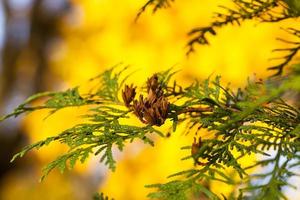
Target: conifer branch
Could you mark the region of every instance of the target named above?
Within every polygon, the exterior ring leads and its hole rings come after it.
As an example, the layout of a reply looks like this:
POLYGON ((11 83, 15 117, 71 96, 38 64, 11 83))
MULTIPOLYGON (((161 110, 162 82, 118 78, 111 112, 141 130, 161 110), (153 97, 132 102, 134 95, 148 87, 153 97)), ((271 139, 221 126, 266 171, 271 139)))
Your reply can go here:
POLYGON ((187 55, 195 51, 195 44, 205 45, 209 44, 207 37, 208 34, 217 35, 216 29, 230 24, 234 24, 241 25, 242 22, 246 20, 259 20, 263 22, 270 22, 281 21, 290 17, 292 17, 286 13, 287 11, 282 8, 283 2, 279 0, 265 0, 267 1, 259 0, 250 1, 244 0, 232 0, 236 7, 232 8, 223 6, 219 6, 224 9, 224 13, 216 13, 215 19, 209 26, 205 27, 194 28, 187 34, 193 38, 187 44, 188 48, 187 55), (275 11, 273 10, 282 10, 281 12, 275 11))
MULTIPOLYGON (((251 1, 245 0, 232 0, 234 7, 232 8, 224 6, 219 6, 225 11, 221 12, 217 12, 215 15, 215 19, 209 26, 203 27, 193 28, 188 34, 191 38, 187 44, 187 55, 195 51, 195 45, 209 45, 208 37, 209 33, 214 37, 217 33, 217 29, 230 24, 234 24, 241 25, 243 21, 250 20, 257 20, 261 22, 269 22, 274 23, 289 19, 294 19, 299 18, 300 14, 300 7, 297 2, 297 0, 255 0, 251 1)), ((284 61, 276 66, 269 67, 268 69, 277 71, 273 76, 277 76, 282 74, 283 68, 289 64, 293 59, 299 50, 299 46, 298 42, 284 41, 286 40, 278 39, 289 43, 294 44, 294 47, 286 49, 275 49, 274 52, 279 51, 285 51, 289 53, 283 57, 284 61)), ((159 8, 166 7, 170 7, 170 2, 163 0, 155 1, 157 0, 149 0, 141 9, 137 16, 137 19, 143 11, 144 12, 147 7, 154 5, 153 12, 156 12, 159 8)), ((298 37, 299 37, 299 30, 292 28, 287 28, 286 31, 298 37)))
POLYGON ((155 13, 158 9, 170 7, 171 6, 171 2, 175 1, 173 0, 147 0, 147 2, 142 6, 138 12, 138 13, 135 20, 136 22, 138 19, 145 10, 149 7, 153 7, 152 12, 155 13))
MULTIPOLYGON (((207 103, 214 106, 213 111, 199 116, 189 116, 183 120, 187 120, 193 126, 197 126, 201 128, 205 128, 213 135, 208 139, 203 139, 189 147, 184 149, 191 149, 191 155, 183 159, 193 159, 195 163, 201 169, 192 169, 177 173, 175 176, 180 176, 180 179, 173 180, 165 184, 159 184, 149 185, 159 190, 148 196, 158 199, 176 199, 177 195, 173 190, 184 192, 179 195, 182 199, 187 199, 191 194, 191 188, 197 187, 193 185, 209 181, 219 181, 239 187, 232 175, 226 174, 227 169, 234 168, 236 174, 240 176, 241 186, 238 195, 242 200, 248 196, 254 197, 259 194, 256 199, 274 199, 284 197, 282 187, 290 184, 288 182, 289 178, 296 175, 292 168, 299 164, 294 165, 299 149, 299 126, 300 120, 299 109, 288 104, 280 98, 286 91, 294 90, 299 92, 299 76, 290 76, 289 79, 284 81, 280 87, 271 87, 267 92, 264 85, 260 82, 249 83, 248 87, 244 90, 239 90, 235 93, 229 89, 224 90, 219 84, 219 80, 211 82, 206 81, 202 84, 193 85, 185 90, 187 95, 183 95, 193 98, 191 94, 195 95, 194 99, 202 99, 207 103), (253 167, 270 165, 274 163, 274 169, 267 174, 263 173, 256 176, 249 174, 249 170, 253 167), (247 157, 250 155, 260 155, 266 158, 262 160, 258 160, 252 167, 244 167, 240 161, 243 157, 247 157), (253 185, 252 181, 257 177, 263 178, 272 177, 269 182, 263 185, 253 185), (272 149, 278 153, 274 159, 267 151, 272 149), (284 164, 278 163, 279 160, 286 160, 284 164), (245 180, 249 180, 248 185, 245 180)), ((209 199, 218 199, 221 197, 212 197, 213 194, 202 191, 209 199)))
MULTIPOLYGON (((198 126, 197 132, 204 128, 212 135, 208 138, 201 137, 190 146, 183 148, 192 151, 184 160, 192 159, 197 167, 192 169, 177 173, 169 177, 175 177, 179 176, 184 178, 171 181, 165 184, 156 184, 148 186, 159 189, 148 197, 166 199, 186 199, 194 189, 211 199, 219 199, 218 195, 210 191, 209 184, 205 188, 202 184, 217 181, 236 186, 238 182, 231 175, 226 173, 227 169, 234 169, 234 173, 239 177, 241 188, 238 196, 253 195, 257 193, 264 194, 257 199, 264 199, 271 195, 284 196, 283 191, 279 190, 275 193, 266 188, 276 188, 289 185, 288 178, 294 175, 293 168, 300 165, 300 161, 295 163, 295 160, 299 159, 299 142, 300 112, 298 108, 288 104, 281 98, 286 91, 300 91, 299 80, 299 74, 293 72, 288 78, 283 77, 280 86, 276 85, 269 81, 267 86, 261 81, 250 81, 245 89, 239 89, 235 92, 227 87, 221 85, 221 79, 218 75, 214 80, 207 79, 202 82, 196 81, 189 86, 176 91, 171 79, 174 73, 170 70, 156 74, 149 78, 144 89, 148 96, 140 95, 140 100, 135 99, 136 94, 134 86, 124 86, 125 90, 120 90, 118 75, 110 70, 99 76, 102 90, 90 90, 90 95, 71 92, 80 90, 67 90, 67 92, 51 93, 52 97, 45 101, 44 105, 32 107, 33 111, 47 107, 52 112, 65 107, 87 105, 92 106, 86 115, 81 115, 89 122, 76 125, 57 135, 28 146, 13 157, 12 161, 22 156, 33 149, 37 149, 56 141, 69 146, 69 151, 59 157, 44 168, 41 181, 56 167, 63 173, 67 168, 72 169, 77 162, 85 162, 90 155, 101 155, 100 161, 105 163, 112 170, 116 169, 112 151, 115 145, 120 151, 129 142, 139 139, 151 145, 155 145, 150 135, 155 134, 164 137, 164 134, 153 127, 164 125, 165 120, 170 119, 173 123, 173 130, 182 123, 186 122, 192 127, 198 126), (258 177, 274 177, 268 184, 257 186, 250 185, 255 177, 249 173, 249 169, 259 166, 263 166, 274 163, 274 170, 268 174, 258 177), (146 126, 137 126, 120 123, 121 119, 129 118, 131 113, 135 114, 146 126), (252 166, 243 166, 241 160, 251 155, 260 155, 266 158, 259 160, 252 166), (278 153, 273 159, 267 150, 273 150, 278 153), (185 100, 178 104, 172 101, 173 97, 185 100), (123 94, 123 102, 118 99, 116 90, 123 94), (278 159, 285 159, 287 163, 283 165, 278 163, 278 159), (248 184, 242 180, 247 180, 248 184)), ((42 95, 28 99, 23 105, 29 107, 28 102, 42 95)), ((296 67, 295 72, 299 71, 296 67)))
POLYGON ((287 52, 287 55, 286 55, 279 59, 283 59, 283 62, 275 66, 269 67, 268 69, 278 71, 273 75, 276 76, 281 75, 283 72, 284 67, 288 66, 290 63, 295 57, 299 51, 300 49, 300 30, 299 30, 292 28, 287 28, 289 29, 285 29, 285 31, 292 35, 296 36, 299 41, 298 42, 290 41, 285 40, 280 38, 278 40, 290 45, 293 45, 293 47, 288 48, 278 49, 272 50, 275 52, 287 52))

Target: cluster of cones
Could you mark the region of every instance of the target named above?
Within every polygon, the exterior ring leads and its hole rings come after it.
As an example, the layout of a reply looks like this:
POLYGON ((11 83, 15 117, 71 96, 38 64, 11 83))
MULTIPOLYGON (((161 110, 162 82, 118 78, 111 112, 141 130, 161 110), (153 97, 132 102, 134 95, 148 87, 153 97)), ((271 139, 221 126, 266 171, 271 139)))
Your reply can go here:
POLYGON ((145 97, 142 95, 140 95, 138 100, 135 99, 136 93, 136 87, 132 86, 125 85, 125 89, 122 92, 123 101, 128 108, 133 109, 134 114, 144 123, 146 124, 160 126, 164 123, 168 115, 169 106, 169 102, 165 96, 161 86, 158 80, 158 76, 156 74, 147 80, 147 91, 148 95, 145 97))

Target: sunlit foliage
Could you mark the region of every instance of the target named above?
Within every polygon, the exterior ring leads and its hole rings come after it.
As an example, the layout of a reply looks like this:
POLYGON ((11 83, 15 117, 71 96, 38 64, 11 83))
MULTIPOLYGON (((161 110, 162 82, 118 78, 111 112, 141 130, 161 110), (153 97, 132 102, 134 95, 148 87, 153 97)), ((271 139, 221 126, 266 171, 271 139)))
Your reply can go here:
MULTIPOLYGON (((150 185, 159 189, 156 193, 151 193, 149 197, 164 199, 185 199, 191 193, 195 195, 203 194, 212 199, 220 198, 220 194, 214 194, 209 187, 210 182, 219 181, 239 188, 238 195, 241 199, 249 195, 254 196, 259 193, 257 197, 263 199, 267 198, 274 199, 285 196, 280 188, 286 185, 289 177, 295 175, 291 169, 298 165, 294 163, 294 158, 290 155, 297 157, 298 145, 297 127, 299 122, 298 109, 287 103, 281 97, 286 91, 299 90, 297 73, 293 72, 288 76, 276 81, 249 81, 248 85, 245 90, 235 91, 221 85, 219 76, 214 80, 207 79, 203 83, 195 82, 188 87, 183 87, 175 82, 170 85, 164 82, 167 73, 160 73, 160 84, 171 103, 168 110, 168 117, 173 123, 173 130, 176 130, 177 124, 187 121, 192 127, 197 126, 201 129, 206 129, 213 132, 214 137, 197 141, 189 147, 192 151, 190 157, 200 169, 192 169, 175 174, 186 176, 183 180, 172 181, 166 184, 150 185), (249 154, 260 154, 269 158, 257 162, 254 166, 274 164, 274 170, 270 173, 258 177, 262 179, 272 177, 266 185, 252 185, 252 176, 247 173, 252 166, 247 167, 238 161, 249 154), (222 171, 218 168, 231 168, 238 174, 243 183, 222 171), (274 158, 266 152, 266 149, 272 149, 278 152, 274 158), (280 163, 281 158, 288 159, 284 164, 280 163), (184 100, 183 104, 176 104, 177 100, 184 100), (276 87, 279 81, 281 87, 276 87), (178 117, 184 113, 184 117, 178 117), (288 113, 285 117, 284 113, 288 113)), ((84 93, 80 93, 77 87, 60 93, 42 93, 29 99, 7 117, 16 116, 22 113, 46 108, 52 110, 51 114, 62 108, 72 106, 94 106, 85 117, 89 121, 94 123, 80 124, 63 132, 59 135, 47 139, 26 148, 15 156, 21 156, 29 150, 43 146, 53 141, 59 141, 68 145, 71 150, 60 157, 45 168, 44 172, 46 176, 53 168, 57 167, 63 172, 67 166, 73 167, 77 160, 85 161, 86 157, 92 153, 97 154, 103 152, 102 159, 111 169, 115 169, 115 163, 112 152, 112 146, 116 145, 121 151, 126 141, 131 141, 136 138, 140 139, 146 143, 154 144, 152 140, 147 135, 154 132, 164 137, 164 134, 152 127, 156 124, 147 123, 155 116, 162 116, 151 113, 151 119, 144 120, 145 115, 139 115, 142 122, 146 122, 147 126, 130 126, 119 123, 120 118, 133 117, 128 115, 132 110, 127 111, 119 97, 123 82, 119 77, 119 73, 108 70, 99 77, 101 88, 84 93), (43 106, 32 107, 27 104, 41 97, 48 97, 43 106)), ((288 18, 298 17, 295 10, 291 10, 290 3, 286 10, 284 6, 279 18, 269 15, 267 20, 259 15, 240 15, 235 22, 239 23, 245 19, 257 18, 273 22, 284 20, 288 18)), ((288 65, 298 51, 298 42, 284 41, 296 46, 289 49, 280 49, 276 51, 287 51, 288 55, 283 58, 284 62, 272 68, 278 70, 276 75, 281 74, 284 67, 288 65)), ((250 5, 247 1, 235 1, 236 5, 242 10, 229 10, 229 15, 225 17, 224 25, 229 24, 228 17, 243 12, 243 5, 250 5)), ((263 2, 257 1, 258 5, 253 5, 253 13, 262 14, 255 9, 260 9, 260 4, 264 4, 263 14, 268 14, 268 6, 263 2)), ((149 1, 146 5, 154 5, 154 10, 165 6, 169 6, 169 2, 161 1, 155 5, 155 1, 149 1)), ((288 28, 287 31, 298 37, 298 29, 288 28)), ((210 33, 216 34, 214 28, 216 21, 208 28, 210 33)), ((165 120, 160 120, 156 125, 162 125, 165 120)), ((283 6, 274 1, 272 5, 283 6)), ((193 52, 193 44, 189 43, 191 49, 193 52)), ((232 191, 232 198, 237 191, 232 191)), ((205 34, 201 34, 206 41, 205 34)), ((217 15, 222 19, 222 14, 217 15)))

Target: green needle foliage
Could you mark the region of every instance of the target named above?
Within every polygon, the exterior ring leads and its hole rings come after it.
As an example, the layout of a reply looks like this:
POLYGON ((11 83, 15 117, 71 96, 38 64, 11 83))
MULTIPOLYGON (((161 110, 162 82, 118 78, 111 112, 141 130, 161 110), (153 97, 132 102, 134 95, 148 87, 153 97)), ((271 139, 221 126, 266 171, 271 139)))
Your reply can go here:
POLYGON ((106 71, 99 76, 90 81, 96 80, 99 87, 97 87, 86 94, 79 94, 78 87, 73 88, 63 92, 38 94, 31 97, 27 100, 23 104, 16 108, 14 112, 2 118, 3 120, 11 116, 17 116, 23 113, 36 111, 42 109, 49 109, 51 114, 63 108, 69 107, 90 106, 89 113, 81 116, 87 119, 88 123, 79 124, 62 132, 56 136, 50 137, 44 140, 28 146, 14 156, 12 159, 13 162, 17 157, 21 157, 29 151, 33 149, 38 149, 55 141, 69 145, 69 151, 59 157, 44 168, 41 180, 54 168, 58 168, 62 173, 67 168, 73 168, 77 161, 84 162, 92 154, 97 155, 102 154, 101 159, 111 170, 115 170, 115 162, 112 152, 113 145, 117 146, 121 151, 126 142, 131 142, 136 139, 140 139, 153 146, 153 141, 146 135, 149 133, 155 133, 161 136, 164 135, 153 127, 148 125, 140 127, 122 124, 118 121, 122 119, 127 118, 130 111, 119 108, 121 103, 118 98, 118 92, 124 81, 118 80, 122 72, 113 73, 113 68, 106 71), (30 106, 29 103, 40 98, 44 98, 49 97, 42 106, 30 106))
POLYGON ((220 85, 218 76, 214 81, 205 80, 202 84, 197 83, 185 89, 181 95, 188 98, 186 103, 179 109, 183 109, 187 105, 196 105, 209 106, 213 108, 211 112, 201 113, 198 115, 190 114, 180 118, 180 121, 187 121, 192 127, 196 126, 207 129, 213 135, 208 139, 202 139, 200 143, 195 143, 190 147, 185 147, 182 149, 192 149, 191 155, 183 159, 191 158, 195 160, 195 164, 202 167, 183 171, 173 175, 171 177, 178 176, 185 177, 175 181, 171 181, 166 184, 159 184, 147 186, 158 188, 158 192, 152 193, 148 197, 154 197, 158 199, 187 199, 187 196, 179 194, 171 190, 179 191, 185 194, 196 188, 201 192, 211 199, 218 199, 219 197, 211 192, 206 187, 201 187, 201 183, 205 183, 213 181, 220 181, 234 186, 239 189, 237 197, 241 199, 261 199, 280 199, 284 197, 282 188, 289 185, 288 180, 290 177, 296 175, 293 169, 299 168, 299 130, 300 114, 299 109, 286 103, 281 97, 287 91, 294 90, 299 92, 299 76, 295 75, 287 79, 282 81, 281 85, 276 87, 272 83, 268 83, 268 88, 261 82, 250 82, 248 86, 243 90, 238 90, 234 92, 229 89, 225 89, 220 85), (250 155, 260 155, 261 159, 251 166, 243 166, 242 160, 250 155), (267 173, 263 172, 255 175, 249 174, 249 170, 258 166, 262 168, 269 165, 273 168, 267 173), (263 185, 252 185, 253 179, 269 179, 269 182, 263 185), (234 169, 234 172, 240 177, 234 179, 232 174, 224 173, 230 169, 234 169), (269 154, 269 150, 276 151, 275 156, 269 154))
MULTIPOLYGON (((218 29, 228 25, 241 25, 245 21, 249 20, 267 23, 274 23, 287 20, 294 20, 299 18, 300 14, 300 4, 298 0, 232 0, 233 5, 235 5, 231 7, 221 6, 222 12, 216 12, 212 22, 208 26, 202 27, 197 27, 192 29, 188 34, 191 37, 187 44, 187 55, 195 51, 195 45, 209 45, 208 35, 217 35, 217 31, 218 29)), ((269 69, 277 71, 274 75, 279 75, 283 73, 283 68, 290 63, 299 50, 299 34, 300 36, 299 30, 289 26, 286 30, 290 33, 298 37, 298 41, 287 41, 283 39, 278 39, 294 46, 286 49, 277 49, 273 51, 283 51, 287 52, 287 55, 283 57, 284 61, 280 64, 270 67, 269 69)), ((171 5, 169 0, 161 0, 157 1, 153 0, 150 0, 142 7, 138 15, 149 7, 153 7, 153 12, 156 12, 159 8, 163 8, 168 7, 171 5)))
MULTIPOLYGON (((80 87, 76 87, 63 92, 49 92, 37 94, 29 98, 10 114, 4 116, 1 120, 42 109, 48 109, 51 115, 63 108, 85 106, 90 109, 81 115, 85 122, 74 126, 54 136, 26 147, 14 156, 12 161, 23 156, 32 149, 38 149, 53 142, 59 142, 68 146, 69 150, 44 168, 42 179, 46 176, 56 167, 63 172, 67 169, 72 169, 77 162, 85 162, 90 155, 100 155, 100 161, 106 164, 111 170, 115 170, 116 164, 112 152, 113 148, 118 148, 121 152, 125 145, 137 139, 154 146, 153 135, 166 136, 155 127, 164 125, 165 120, 170 120, 174 123, 171 128, 175 131, 177 126, 186 126, 186 133, 195 134, 194 143, 181 149, 187 150, 187 156, 182 160, 193 159, 195 166, 172 175, 169 182, 149 185, 146 186, 156 190, 147 196, 154 199, 226 199, 257 199, 266 200, 287 199, 285 192, 285 187, 295 187, 290 182, 290 178, 298 175, 300 164, 300 111, 299 107, 300 77, 300 64, 291 65, 300 49, 300 30, 288 26, 285 31, 295 36, 295 41, 281 40, 292 47, 274 50, 286 52, 280 64, 269 68, 276 71, 276 76, 265 80, 249 79, 246 88, 235 89, 223 84, 220 76, 211 77, 203 81, 195 81, 187 87, 183 87, 172 78, 175 73, 172 69, 156 73, 148 79, 145 86, 140 88, 141 94, 136 98, 136 87, 125 84, 127 77, 127 67, 120 66, 125 70, 118 71, 118 66, 112 68, 90 80, 91 90, 83 94, 80 87), (226 196, 220 193, 214 193, 209 186, 214 182, 221 182, 232 186, 231 196, 226 196), (125 119, 133 117, 139 119, 144 125, 136 126, 123 123, 125 119), (244 161, 250 157, 258 158, 250 165, 245 167, 244 161), (198 136, 202 129, 208 130, 209 136, 202 138, 198 136), (38 107, 31 104, 37 100, 44 100, 38 107), (283 68, 291 66, 283 76, 283 68)), ((217 35, 215 30, 229 24, 239 24, 246 20, 259 20, 263 22, 277 22, 289 19, 295 19, 299 17, 298 1, 266 0, 232 0, 234 4, 233 8, 222 7, 225 13, 218 13, 214 21, 209 26, 195 29, 191 32, 192 40, 188 42, 189 52, 194 51, 194 44, 208 44, 207 34, 217 35)), ((153 6, 154 11, 162 7, 169 6, 171 1, 159 0, 161 1, 149 1, 141 9, 139 16, 148 6, 153 6)), ((102 194, 95 197, 97 199, 109 199, 102 194)))
POLYGON ((173 0, 148 0, 145 5, 141 7, 137 15, 136 20, 137 20, 144 11, 149 7, 153 7, 153 13, 155 13, 158 9, 170 7, 171 6, 171 2, 175 1, 173 0))
POLYGON ((94 195, 93 200, 115 200, 113 199, 112 199, 107 196, 106 196, 102 193, 100 194, 98 193, 94 195))
MULTIPOLYGON (((253 195, 257 193, 262 197, 256 199, 272 198, 268 195, 283 196, 282 187, 288 185, 288 178, 296 174, 292 170, 300 165, 299 154, 300 136, 298 132, 300 128, 300 111, 295 107, 288 104, 281 98, 285 92, 291 90, 300 91, 299 81, 300 77, 295 71, 287 78, 282 78, 280 86, 270 81, 267 86, 261 81, 251 80, 244 90, 240 89, 235 92, 228 88, 221 85, 219 75, 213 80, 208 79, 202 82, 196 82, 185 88, 177 86, 176 82, 171 83, 172 70, 157 74, 159 86, 169 101, 168 114, 167 118, 173 121, 174 131, 182 122, 187 122, 189 129, 196 126, 200 129, 206 129, 211 132, 211 136, 184 148, 191 151, 185 159, 193 159, 197 167, 174 174, 169 177, 182 176, 177 180, 173 180, 165 184, 156 184, 147 186, 158 188, 158 192, 151 193, 148 197, 162 199, 186 199, 190 193, 198 194, 202 193, 211 199, 219 199, 218 195, 211 192, 208 187, 203 185, 213 181, 217 181, 236 186, 240 185, 239 195, 241 199, 249 194, 253 195), (252 175, 247 173, 252 167, 272 165, 273 170, 266 174, 252 175), (241 159, 251 155, 261 155, 264 159, 258 160, 253 166, 243 166, 241 159), (252 186, 252 179, 263 178, 271 177, 269 184, 252 186), (234 175, 226 173, 230 168, 239 176, 239 180, 233 179, 234 175), (277 152, 276 156, 269 155, 269 149, 277 152), (182 99, 183 103, 177 104, 177 99, 182 99), (283 164, 278 161, 285 159, 283 164)), ((22 151, 15 155, 12 161, 33 149, 38 149, 55 141, 68 145, 70 150, 43 168, 42 180, 52 169, 57 168, 62 172, 67 168, 72 169, 77 162, 85 162, 88 156, 101 154, 100 161, 105 163, 110 169, 115 170, 115 161, 113 157, 112 149, 115 145, 120 151, 129 142, 139 139, 152 145, 154 144, 149 135, 154 134, 164 137, 164 134, 157 130, 153 125, 137 126, 122 124, 119 120, 130 117, 133 110, 127 108, 124 103, 117 100, 117 96, 110 96, 115 92, 105 93, 100 92, 85 94, 79 94, 78 87, 64 92, 52 93, 42 106, 30 107, 27 103, 22 105, 32 111, 49 107, 51 113, 64 107, 90 105, 90 111, 81 117, 88 119, 88 123, 79 124, 62 132, 56 136, 51 137, 26 147, 22 151)), ((112 68, 100 76, 101 87, 108 88, 103 83, 114 85, 117 89, 120 84, 111 84, 112 77, 117 77, 112 68)), ((20 106, 14 113, 20 114, 20 106)), ((23 109, 24 114, 28 109, 23 109)), ((44 98, 44 94, 39 96, 44 98)))

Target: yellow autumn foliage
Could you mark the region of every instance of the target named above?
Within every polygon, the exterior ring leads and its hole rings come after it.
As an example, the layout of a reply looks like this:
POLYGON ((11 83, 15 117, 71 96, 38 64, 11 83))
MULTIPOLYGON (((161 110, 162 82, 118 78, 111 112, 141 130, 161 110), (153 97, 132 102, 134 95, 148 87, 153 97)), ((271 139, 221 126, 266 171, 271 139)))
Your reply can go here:
MULTIPOLYGON (((89 79, 109 67, 121 62, 131 65, 131 71, 138 71, 128 80, 137 85, 141 85, 155 72, 164 70, 173 66, 180 71, 177 76, 177 81, 186 84, 191 82, 195 78, 206 78, 211 74, 223 76, 223 83, 230 82, 233 87, 242 87, 246 82, 247 77, 256 73, 259 78, 271 74, 265 70, 272 63, 267 59, 273 57, 271 50, 282 46, 274 37, 284 35, 278 25, 264 24, 259 24, 255 22, 247 22, 240 27, 236 26, 229 26, 219 30, 217 37, 210 37, 211 45, 198 47, 196 52, 187 58, 185 54, 187 50, 185 46, 188 40, 186 33, 194 27, 209 25, 213 12, 219 9, 217 5, 229 3, 229 1, 213 1, 205 0, 200 2, 196 0, 184 1, 177 1, 168 9, 159 10, 156 14, 152 15, 150 10, 144 12, 136 23, 134 20, 139 9, 146 1, 142 0, 131 1, 127 0, 72 0, 76 7, 70 19, 65 19, 61 26, 64 41, 58 44, 51 54, 51 64, 53 72, 67 83, 64 87, 69 87, 84 83, 89 79)), ((183 126, 168 138, 156 138, 155 147, 149 147, 138 142, 128 145, 123 153, 116 153, 118 161, 116 172, 102 171, 106 176, 99 186, 99 190, 116 199, 125 200, 139 200, 146 199, 146 195, 151 191, 143 185, 166 181, 168 175, 193 166, 193 162, 179 160, 190 152, 180 150, 180 147, 191 144, 193 140, 193 135, 183 135, 183 126)), ((23 123, 32 142, 36 141, 59 132, 79 122, 78 114, 85 110, 76 108, 61 111, 44 121, 41 116, 46 116, 46 111, 42 111, 29 115, 23 123)), ((55 144, 36 153, 42 165, 50 161, 66 148, 55 144)), ((74 170, 84 175, 87 171, 98 167, 99 163, 95 162, 89 162, 85 166, 81 165, 74 170)), ((212 190, 227 194, 231 190, 225 184, 212 185, 212 190)), ((38 188, 29 195, 40 192, 38 188)), ((198 134, 206 135, 209 133, 202 132, 198 134)), ((55 184, 61 184, 61 180, 58 180, 55 184)), ((141 123, 136 120, 131 123, 141 123)), ((65 199, 60 197, 56 199, 65 199)))

